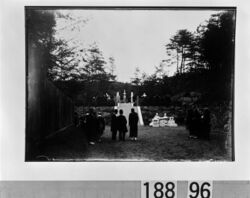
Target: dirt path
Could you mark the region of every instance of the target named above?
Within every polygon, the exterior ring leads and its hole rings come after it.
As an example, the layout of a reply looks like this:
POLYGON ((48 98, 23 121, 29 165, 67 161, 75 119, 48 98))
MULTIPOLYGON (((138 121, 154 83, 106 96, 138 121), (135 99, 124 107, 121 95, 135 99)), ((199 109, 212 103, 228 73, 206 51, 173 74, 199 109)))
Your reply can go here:
POLYGON ((125 142, 111 140, 111 136, 110 129, 107 127, 103 136, 102 142, 94 145, 88 145, 86 139, 82 130, 78 128, 73 128, 67 131, 63 134, 47 143, 44 150, 41 154, 46 156, 53 161, 180 161, 185 160, 189 161, 206 160, 230 160, 229 156, 224 148, 223 141, 219 140, 216 136, 212 136, 210 141, 189 139, 188 136, 188 131, 183 127, 170 128, 168 127, 163 128, 139 127, 139 141, 130 141, 127 133, 125 142))
POLYGON ((170 127, 161 128, 139 127, 139 141, 130 141, 127 133, 127 140, 124 142, 116 141, 112 141, 110 137, 111 135, 107 129, 103 137, 103 142, 89 147, 86 154, 86 159, 91 161, 100 160, 100 161, 107 160, 115 161, 119 160, 134 161, 153 161, 192 160, 230 160, 227 155, 221 144, 217 140, 212 138, 210 141, 200 140, 188 139, 188 133, 184 127, 168 128, 170 127))

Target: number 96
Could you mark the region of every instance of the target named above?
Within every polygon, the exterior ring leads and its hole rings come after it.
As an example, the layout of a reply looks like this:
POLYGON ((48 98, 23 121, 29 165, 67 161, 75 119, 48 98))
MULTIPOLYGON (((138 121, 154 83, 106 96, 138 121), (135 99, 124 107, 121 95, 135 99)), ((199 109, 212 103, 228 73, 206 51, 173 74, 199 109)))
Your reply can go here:
POLYGON ((200 184, 197 182, 191 182, 189 186, 189 198, 211 198, 211 192, 210 187, 211 189, 211 184, 207 182, 200 183, 200 184))

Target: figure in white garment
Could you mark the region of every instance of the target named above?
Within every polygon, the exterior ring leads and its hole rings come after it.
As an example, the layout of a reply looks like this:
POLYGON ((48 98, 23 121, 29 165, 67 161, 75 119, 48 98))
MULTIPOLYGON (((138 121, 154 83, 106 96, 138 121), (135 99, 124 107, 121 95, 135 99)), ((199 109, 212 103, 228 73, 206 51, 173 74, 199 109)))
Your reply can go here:
POLYGON ((116 102, 117 104, 120 103, 120 96, 118 91, 116 94, 116 102))
POLYGON ((150 126, 155 127, 159 127, 160 126, 160 122, 159 121, 160 118, 157 112, 149 125, 150 126))
POLYGON ((163 127, 167 126, 168 120, 168 118, 165 112, 164 115, 164 116, 160 118, 160 126, 163 127))
POLYGON ((177 127, 177 124, 175 122, 174 117, 169 117, 169 122, 168 120, 167 126, 172 127, 177 127))
POLYGON ((173 116, 169 117, 167 117, 166 112, 163 117, 160 117, 157 112, 156 114, 149 125, 149 126, 156 127, 163 127, 167 126, 172 127, 177 127, 178 125, 176 124, 173 116))
POLYGON ((123 102, 126 103, 126 93, 124 89, 123 98, 123 102))
POLYGON ((131 103, 133 103, 133 92, 131 92, 131 103))

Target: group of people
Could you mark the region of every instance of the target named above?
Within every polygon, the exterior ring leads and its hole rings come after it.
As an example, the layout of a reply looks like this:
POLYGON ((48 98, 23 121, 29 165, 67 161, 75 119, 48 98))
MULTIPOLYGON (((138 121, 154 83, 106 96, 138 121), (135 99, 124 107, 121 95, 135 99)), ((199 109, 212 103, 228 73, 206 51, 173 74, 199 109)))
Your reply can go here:
POLYGON ((205 139, 209 140, 210 136, 211 124, 210 112, 207 108, 202 111, 196 106, 194 106, 188 110, 187 115, 186 122, 186 126, 189 131, 189 138, 194 138, 194 139, 198 138, 201 139, 205 139))
POLYGON ((103 135, 105 128, 105 120, 103 117, 101 112, 96 113, 93 109, 91 107, 85 117, 81 117, 79 121, 77 113, 74 114, 74 122, 75 126, 78 126, 82 128, 86 133, 86 137, 89 144, 93 145, 97 142, 101 142, 101 136, 103 135))
MULTIPOLYGON (((125 137, 127 132, 128 132, 127 125, 127 120, 125 116, 123 115, 123 111, 121 108, 119 111, 119 116, 118 114, 118 110, 115 109, 111 116, 111 124, 112 140, 116 140, 117 136, 117 131, 119 134, 119 140, 121 141, 125 141, 125 137)), ((138 132, 138 119, 139 121, 138 115, 135 111, 133 107, 131 110, 131 112, 129 115, 129 120, 130 134, 129 136, 131 140, 137 140, 138 132)))
MULTIPOLYGON (((113 141, 117 140, 117 134, 119 141, 125 141, 126 133, 128 132, 127 123, 129 126, 129 135, 130 139, 136 141, 138 136, 138 122, 139 120, 138 115, 132 107, 128 122, 126 118, 123 114, 123 110, 121 108, 118 115, 118 111, 116 108, 111 114, 111 138, 113 141)), ((205 139, 209 140, 210 136, 211 124, 210 112, 207 108, 202 111, 196 106, 194 106, 188 110, 186 120, 186 127, 189 131, 189 138, 197 139, 197 138, 201 139, 205 139)), ((104 132, 106 124, 101 112, 96 113, 93 109, 89 109, 89 111, 84 118, 82 117, 79 121, 76 112, 74 118, 74 122, 76 126, 82 126, 86 132, 86 136, 89 143, 93 145, 97 142, 101 142, 101 137, 104 132)))
MULTIPOLYGON (((91 107, 85 117, 80 117, 82 118, 78 119, 78 115, 76 112, 74 115, 74 125, 83 128, 86 133, 86 137, 88 141, 89 144, 93 145, 97 142, 101 142, 101 138, 105 130, 105 125, 106 125, 104 117, 103 117, 101 112, 96 113, 91 107)), ((125 116, 123 115, 123 111, 121 108, 119 111, 119 116, 118 114, 118 110, 115 109, 112 113, 111 116, 111 128, 112 140, 116 140, 117 138, 117 132, 119 135, 119 140, 121 141, 125 141, 125 137, 127 132, 128 132, 127 125, 127 120, 125 116)), ((130 115, 129 113, 129 118, 130 136, 131 140, 137 140, 138 132, 138 116, 134 109, 132 107, 130 115)))

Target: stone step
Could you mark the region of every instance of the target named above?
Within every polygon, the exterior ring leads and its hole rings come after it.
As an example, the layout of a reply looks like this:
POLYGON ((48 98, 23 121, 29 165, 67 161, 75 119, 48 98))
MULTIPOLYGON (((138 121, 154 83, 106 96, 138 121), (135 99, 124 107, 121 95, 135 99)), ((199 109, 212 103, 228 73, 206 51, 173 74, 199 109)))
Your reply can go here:
POLYGON ((118 103, 117 110, 118 108, 118 113, 121 108, 123 110, 123 114, 126 118, 128 122, 129 115, 131 111, 131 108, 134 108, 135 112, 138 114, 139 120, 139 125, 143 126, 144 124, 143 122, 141 110, 139 106, 133 106, 133 103, 118 103))

